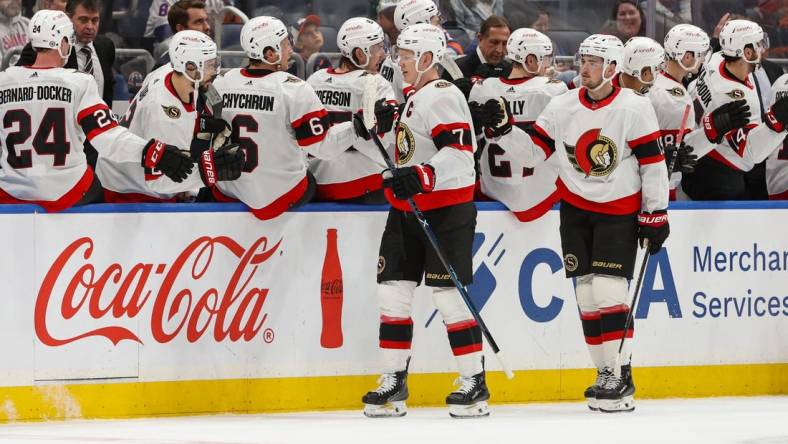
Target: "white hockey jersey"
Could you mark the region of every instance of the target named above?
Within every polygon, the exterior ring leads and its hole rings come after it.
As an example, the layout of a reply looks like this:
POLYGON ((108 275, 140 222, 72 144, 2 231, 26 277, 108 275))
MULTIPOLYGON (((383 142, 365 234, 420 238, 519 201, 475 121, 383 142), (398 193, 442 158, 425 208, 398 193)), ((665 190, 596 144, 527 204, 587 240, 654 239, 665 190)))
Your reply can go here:
MULTIPOLYGON (((781 147, 773 152, 766 161, 766 182, 769 198, 775 200, 788 200, 788 139, 784 139, 781 147)), ((788 74, 784 74, 774 82, 772 89, 773 98, 772 96, 771 105, 778 99, 788 97, 788 74)))
MULTIPOLYGON (((450 82, 438 79, 428 83, 409 97, 396 128, 396 162, 399 167, 428 164, 434 168, 436 185, 433 192, 418 194, 414 197, 416 203, 421 210, 425 211, 472 201, 474 193, 475 183, 474 154, 476 146, 471 115, 465 98, 461 91, 450 82)), ((386 196, 393 207, 403 211, 411 211, 407 201, 396 199, 391 190, 386 188, 386 196)))
MULTIPOLYGON (((316 197, 321 200, 343 200, 357 197, 382 188, 382 179, 381 172, 386 168, 386 164, 373 141, 359 141, 352 148, 329 160, 314 158, 310 159, 309 168, 315 177, 317 184, 316 197)), ((329 67, 311 75, 308 80, 328 112, 332 125, 339 123, 352 121, 352 115, 363 108, 363 96, 366 75, 374 75, 362 70, 357 70, 339 74, 329 67)), ((396 105, 394 94, 390 84, 380 74, 374 74, 377 85, 376 100, 382 98, 396 105)), ((384 146, 389 146, 394 132, 389 132, 382 140, 384 146)))
POLYGON ((397 64, 390 57, 386 57, 381 65, 380 72, 381 76, 391 83, 395 98, 398 103, 404 103, 408 95, 412 94, 413 88, 409 85, 405 84, 401 70, 397 64))
MULTIPOLYGON (((690 89, 694 96, 694 100, 701 106, 706 114, 731 101, 746 100, 750 108, 750 123, 744 128, 733 130, 724 136, 722 143, 709 152, 708 156, 734 170, 749 171, 756 164, 764 160, 781 145, 786 133, 783 127, 772 118, 771 113, 762 109, 752 74, 744 81, 740 81, 727 70, 723 58, 715 54, 701 72, 694 85, 690 89), (767 117, 765 123, 762 119, 763 114, 767 117)), ((711 132, 713 128, 704 126, 705 131, 711 132)))
POLYGON ((142 150, 147 142, 119 126, 111 111, 103 101, 92 76, 74 70, 61 68, 37 69, 13 66, 0 73, 0 114, 3 124, 0 128, 0 138, 3 142, 0 154, 0 203, 24 202, 40 204, 48 211, 63 210, 78 202, 89 188, 94 176, 82 149, 85 140, 89 140, 101 156, 112 156, 117 162, 142 169, 141 162, 142 150))
POLYGON ((173 72, 172 66, 169 62, 165 64, 150 72, 144 79, 142 84, 141 89, 147 86, 154 81, 159 80, 163 80, 168 73, 173 72))
POLYGON ((304 81, 285 72, 274 72, 241 68, 231 70, 216 78, 213 84, 224 100, 223 118, 232 124, 234 142, 241 143, 246 155, 246 163, 241 178, 231 182, 218 182, 213 189, 214 197, 220 201, 237 199, 248 205, 255 216, 264 220, 276 217, 298 201, 307 190, 307 155, 330 160, 358 142, 350 121, 331 126, 328 113, 310 85, 304 81))
POLYGON ((522 149, 524 139, 538 117, 552 99, 568 90, 563 82, 545 77, 533 77, 520 79, 490 78, 474 85, 468 100, 483 104, 490 99, 504 98, 509 104, 515 123, 510 134, 500 138, 490 139, 483 136, 479 143, 481 176, 480 185, 483 194, 505 204, 520 221, 528 221, 536 219, 549 210, 559 197, 557 191, 558 165, 554 158, 547 162, 536 162, 528 157, 532 151, 522 149))
POLYGON ((658 143, 660 134, 656 116, 649 99, 629 89, 614 88, 610 96, 600 101, 589 101, 586 88, 582 87, 554 98, 538 118, 529 137, 524 139, 524 148, 532 149, 534 158, 558 155, 559 177, 558 187, 561 199, 576 207, 598 213, 624 215, 642 211, 653 211, 668 208, 668 177, 663 155, 658 143))
MULTIPOLYGON (((172 72, 161 80, 157 80, 140 90, 131 103, 121 123, 133 133, 146 140, 154 138, 184 150, 189 150, 195 134, 199 114, 192 103, 184 103, 178 96, 172 84, 172 72)), ((201 179, 197 163, 193 167, 192 172, 182 183, 175 182, 157 170, 145 169, 117 162, 111 157, 99 157, 96 167, 96 171, 103 186, 109 192, 104 194, 108 201, 119 202, 138 201, 172 201, 178 192, 196 192, 205 185, 201 179)))

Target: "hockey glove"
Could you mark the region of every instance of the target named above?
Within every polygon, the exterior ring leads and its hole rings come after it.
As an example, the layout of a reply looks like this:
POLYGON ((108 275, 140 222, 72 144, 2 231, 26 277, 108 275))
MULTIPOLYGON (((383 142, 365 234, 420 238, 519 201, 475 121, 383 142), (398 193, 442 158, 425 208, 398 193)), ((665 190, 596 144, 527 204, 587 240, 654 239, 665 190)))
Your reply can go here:
POLYGON ((725 135, 732 130, 744 127, 749 121, 751 115, 749 106, 745 100, 739 100, 727 103, 719 107, 710 113, 705 115, 702 120, 705 133, 709 141, 719 145, 725 135))
POLYGON ((381 98, 375 102, 375 106, 374 111, 376 119, 376 126, 378 133, 385 134, 392 130, 393 126, 398 114, 398 107, 395 105, 386 101, 385 99, 381 98))
POLYGON ((141 162, 142 166, 146 168, 157 169, 173 181, 179 183, 186 179, 192 171, 193 166, 193 162, 187 154, 183 152, 173 145, 169 145, 155 139, 151 139, 143 149, 141 162))
POLYGON ((470 78, 461 77, 453 80, 454 85, 462 92, 465 97, 466 101, 467 101, 469 97, 474 84, 474 83, 470 78))
POLYGON ((206 114, 199 114, 197 125, 198 123, 197 133, 203 133, 218 134, 230 129, 230 125, 224 120, 220 118, 216 118, 210 115, 206 114))
POLYGON ((669 170, 669 175, 674 172, 689 173, 693 172, 699 158, 693 153, 694 148, 683 143, 678 147, 673 144, 667 145, 664 150, 665 152, 665 160, 669 170))
POLYGON ((483 129, 483 119, 484 111, 483 106, 477 102, 473 101, 468 103, 470 114, 471 112, 472 121, 474 128, 475 135, 478 136, 482 133, 483 129))
POLYGON ((228 181, 238 179, 241 175, 242 169, 245 163, 245 156, 243 150, 239 148, 241 144, 230 144, 215 150, 207 150, 202 153, 200 158, 199 165, 200 176, 207 187, 213 187, 217 181, 228 181))
POLYGON ((488 100, 483 106, 482 118, 484 122, 485 133, 488 138, 496 138, 507 134, 511 131, 514 120, 508 103, 502 96, 501 98, 488 100))
POLYGON ((638 222, 639 228, 638 235, 640 246, 644 247, 644 240, 648 240, 648 252, 653 255, 659 252, 663 244, 668 237, 670 232, 667 212, 665 209, 652 212, 641 212, 638 216, 638 222))
POLYGON ((787 125, 788 127, 788 97, 782 97, 773 104, 770 110, 767 114, 767 122, 771 128, 778 132, 784 131, 787 125))
POLYGON ((427 193, 432 191, 435 186, 435 173, 433 167, 427 164, 422 164, 409 167, 397 168, 394 170, 385 170, 383 173, 383 187, 390 188, 397 199, 407 199, 421 193, 427 193))
POLYGON ((352 119, 354 131, 357 137, 366 140, 372 139, 365 125, 363 117, 363 112, 359 111, 354 113, 352 119))

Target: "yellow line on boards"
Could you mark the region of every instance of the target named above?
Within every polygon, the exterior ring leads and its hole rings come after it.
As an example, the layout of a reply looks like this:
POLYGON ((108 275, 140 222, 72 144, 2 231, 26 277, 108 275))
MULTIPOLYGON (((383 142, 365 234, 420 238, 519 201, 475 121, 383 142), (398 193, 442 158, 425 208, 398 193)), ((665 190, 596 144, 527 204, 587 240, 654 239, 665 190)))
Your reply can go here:
MULTIPOLYGON (((376 386, 376 376, 357 375, 352 376, 295 377, 287 378, 104 383, 88 384, 50 384, 20 387, 0 387, 0 421, 39 420, 83 418, 113 418, 220 413, 250 413, 350 409, 361 409, 360 396, 376 386)), ((775 395, 788 393, 788 364, 744 364, 736 365, 635 368, 634 375, 638 398, 775 395)), ((493 403, 518 403, 580 400, 584 389, 594 381, 595 373, 588 369, 562 370, 520 370, 513 380, 507 380, 501 372, 488 372, 488 381, 493 403)), ((455 374, 413 374, 409 376, 410 406, 443 406, 445 397, 453 388, 452 384, 455 374)))

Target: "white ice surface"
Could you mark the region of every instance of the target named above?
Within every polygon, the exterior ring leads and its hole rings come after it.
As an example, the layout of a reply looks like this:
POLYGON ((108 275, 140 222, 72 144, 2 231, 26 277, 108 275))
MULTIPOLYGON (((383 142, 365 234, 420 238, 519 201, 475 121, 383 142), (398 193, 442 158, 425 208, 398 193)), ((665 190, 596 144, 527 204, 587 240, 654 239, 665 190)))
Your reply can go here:
POLYGON ((78 421, 9 424, 0 426, 0 443, 72 443, 229 444, 254 443, 365 444, 552 443, 604 444, 675 443, 715 443, 788 444, 788 396, 772 397, 652 400, 637 400, 637 411, 629 414, 607 414, 590 412, 583 403, 569 403, 492 406, 492 416, 486 419, 451 420, 443 408, 412 408, 405 418, 367 419, 358 411, 324 412, 258 415, 228 415, 146 419, 78 421))

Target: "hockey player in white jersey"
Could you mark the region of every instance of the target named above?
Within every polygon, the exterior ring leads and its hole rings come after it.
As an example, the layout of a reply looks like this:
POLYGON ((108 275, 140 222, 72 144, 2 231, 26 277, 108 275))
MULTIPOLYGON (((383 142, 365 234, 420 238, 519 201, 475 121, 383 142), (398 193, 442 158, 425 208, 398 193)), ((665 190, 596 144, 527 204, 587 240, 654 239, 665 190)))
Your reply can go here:
POLYGON ((198 99, 200 89, 206 87, 216 75, 219 68, 215 43, 203 33, 187 30, 174 35, 169 50, 173 71, 142 89, 131 103, 122 123, 132 132, 144 138, 155 137, 171 144, 189 148, 188 154, 199 166, 183 181, 175 182, 153 169, 143 171, 115 161, 113 157, 101 157, 97 163, 97 173, 105 189, 105 199, 110 202, 151 202, 172 201, 179 192, 195 195, 201 187, 213 187, 217 181, 234 180, 240 177, 244 159, 243 152, 236 146, 228 145, 224 146, 221 140, 213 141, 213 134, 229 136, 229 127, 226 122, 210 115, 210 111, 198 99))
POLYGON ((758 24, 745 20, 731 20, 726 23, 720 34, 722 60, 718 64, 705 66, 696 82, 694 99, 705 111, 702 121, 708 139, 714 142, 715 148, 699 161, 694 173, 683 175, 682 188, 693 200, 731 200, 748 199, 750 195, 745 179, 745 173, 764 160, 781 146, 786 134, 785 127, 788 122, 788 99, 779 99, 769 108, 762 106, 752 73, 760 62, 765 48, 765 34, 758 24), (735 101, 745 101, 750 113, 749 122, 743 127, 723 133, 716 130, 715 115, 709 112, 735 101))
POLYGON ((74 29, 71 21, 62 11, 42 10, 35 14, 30 23, 29 35, 32 47, 36 50, 36 63, 27 67, 11 67, 0 74, 0 117, 4 123, 0 131, 2 150, 0 161, 0 203, 37 203, 49 211, 59 211, 72 206, 101 200, 101 187, 80 148, 87 139, 98 151, 100 156, 111 156, 119 162, 142 171, 144 165, 156 167, 174 180, 182 180, 192 171, 192 161, 177 148, 154 139, 144 140, 134 135, 118 124, 99 94, 94 80, 90 75, 62 68, 74 45, 74 29))
POLYGON ((458 388, 446 397, 450 415, 454 417, 485 416, 489 414, 486 402, 489 398, 483 364, 481 331, 422 230, 405 199, 412 197, 432 227, 444 255, 456 271, 460 282, 465 286, 472 282, 472 244, 476 222, 476 210, 473 200, 475 177, 473 155, 476 145, 468 106, 463 95, 452 83, 440 79, 436 65, 446 51, 446 42, 442 29, 429 24, 415 24, 403 30, 397 41, 397 60, 405 79, 415 90, 406 103, 396 127, 396 171, 384 173, 384 185, 391 206, 381 242, 377 276, 380 319, 379 336, 384 368, 379 387, 363 396, 366 416, 401 416, 406 413, 407 375, 413 331, 412 306, 415 289, 424 278, 425 284, 432 289, 433 301, 443 317, 451 347, 459 368, 458 388))
POLYGON ((547 212, 559 198, 556 183, 558 176, 556 159, 536 164, 528 159, 531 150, 524 150, 521 141, 532 128, 533 124, 552 98, 567 92, 567 87, 563 82, 546 78, 543 73, 552 65, 553 47, 551 40, 541 32, 528 28, 514 30, 507 43, 508 56, 513 62, 512 72, 508 77, 490 78, 474 85, 468 99, 475 119, 480 119, 477 131, 481 137, 479 141, 480 185, 482 194, 503 203, 519 220, 524 222, 536 219, 547 212), (491 130, 484 134, 481 129, 489 118, 496 118, 499 108, 499 100, 505 100, 513 120, 497 130, 491 130))
MULTIPOLYGON (((634 410, 634 393, 629 350, 631 341, 626 341, 619 361, 618 348, 629 312, 627 279, 632 278, 638 239, 648 242, 648 252, 656 255, 669 234, 667 210, 668 198, 668 174, 658 140, 660 134, 656 116, 648 99, 632 90, 619 88, 611 84, 623 56, 623 45, 617 38, 607 35, 592 35, 581 43, 579 50, 582 87, 554 98, 538 118, 530 137, 520 140, 535 160, 559 156, 559 189, 561 194, 560 231, 566 277, 576 278, 576 292, 585 340, 598 371, 596 382, 584 392, 590 408, 608 412, 634 410), (613 367, 618 362, 623 363, 619 373, 613 367)), ((501 106, 501 120, 496 129, 504 126, 510 118, 505 107, 501 106)), ((634 331, 630 328, 625 335, 629 339, 634 331)))
POLYGON ((250 61, 248 67, 232 69, 216 79, 214 85, 223 98, 223 115, 231 124, 233 141, 241 144, 246 156, 243 175, 239 180, 219 183, 214 190, 214 198, 219 201, 239 200, 248 205, 255 216, 264 220, 273 218, 288 210, 308 202, 314 194, 315 180, 307 168, 307 155, 322 159, 331 159, 357 143, 358 137, 351 122, 342 122, 331 126, 329 114, 309 84, 285 71, 292 50, 285 25, 277 19, 261 15, 244 24, 241 33, 241 43, 250 61))
MULTIPOLYGON (((765 164, 765 173, 767 189, 770 200, 788 200, 788 139, 784 139, 781 147, 770 155, 765 164)), ((784 74, 774 82, 772 89, 772 103, 773 103, 788 96, 788 74, 784 74)))
MULTIPOLYGON (((354 114, 362 108, 365 81, 367 76, 374 76, 377 84, 376 107, 382 113, 387 113, 389 117, 378 116, 379 125, 384 121, 388 122, 385 128, 381 127, 381 133, 390 133, 396 105, 391 84, 378 73, 378 67, 386 55, 383 45, 383 30, 376 22, 365 18, 350 18, 340 28, 337 35, 337 44, 343 56, 337 68, 323 69, 311 75, 308 80, 328 112, 332 125, 352 120, 354 114)), ((316 199, 327 201, 345 201, 358 203, 379 204, 385 203, 380 172, 387 168, 373 141, 361 141, 330 160, 315 158, 311 159, 309 167, 317 182, 316 199)), ((384 144, 390 141, 384 137, 384 144)))

